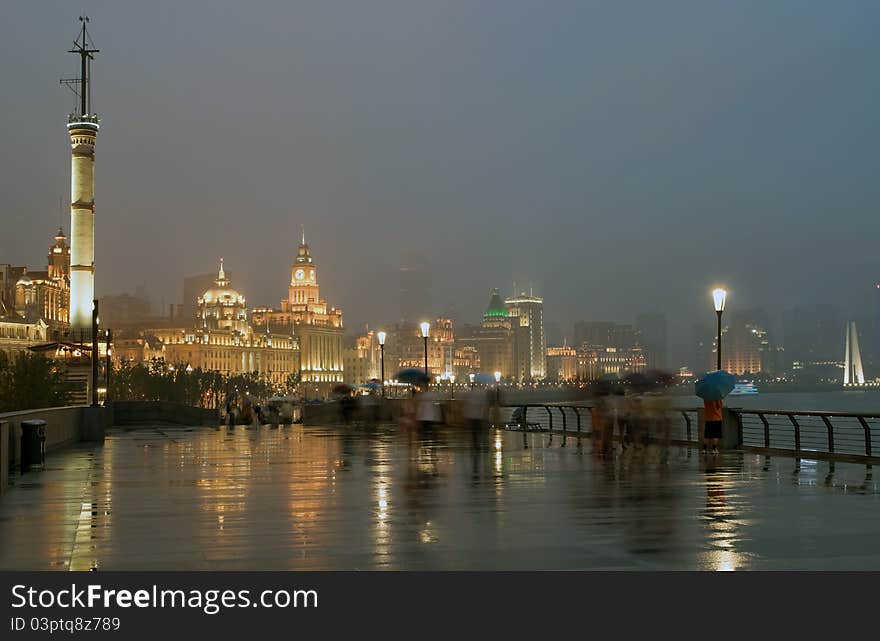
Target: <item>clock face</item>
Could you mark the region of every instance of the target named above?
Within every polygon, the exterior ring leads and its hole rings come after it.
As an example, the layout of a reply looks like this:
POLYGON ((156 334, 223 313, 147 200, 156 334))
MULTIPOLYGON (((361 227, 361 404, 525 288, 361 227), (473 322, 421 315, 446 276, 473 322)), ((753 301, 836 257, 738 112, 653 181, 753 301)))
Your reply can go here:
POLYGON ((295 272, 295 279, 298 280, 303 280, 304 276, 304 270, 302 269, 297 269, 295 272))

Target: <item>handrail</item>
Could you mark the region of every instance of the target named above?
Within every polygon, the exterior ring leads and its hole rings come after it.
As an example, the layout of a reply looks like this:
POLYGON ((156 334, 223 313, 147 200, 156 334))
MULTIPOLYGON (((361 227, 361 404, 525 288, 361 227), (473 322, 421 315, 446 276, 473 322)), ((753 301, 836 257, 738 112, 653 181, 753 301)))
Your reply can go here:
POLYGON ((789 410, 773 410, 728 408, 742 425, 743 447, 747 449, 782 451, 805 457, 816 456, 870 462, 877 459, 873 453, 872 440, 880 435, 880 414, 841 411, 789 410), (746 430, 763 427, 762 445, 748 444, 746 430), (743 417, 757 417, 761 423, 743 424, 743 417), (771 448, 771 435, 775 432, 773 443, 771 448), (775 417, 784 418, 782 424, 775 417), (805 450, 804 445, 805 439, 808 444, 805 450), (868 421, 875 421, 873 427, 868 421), (809 421, 810 418, 822 420, 809 421))
POLYGON ((730 411, 740 414, 764 414, 781 415, 785 416, 789 415, 810 416, 823 417, 821 416, 834 417, 848 417, 855 418, 862 417, 872 419, 880 419, 880 413, 868 413, 856 412, 834 411, 798 410, 774 409, 747 409, 743 408, 729 407, 730 411))

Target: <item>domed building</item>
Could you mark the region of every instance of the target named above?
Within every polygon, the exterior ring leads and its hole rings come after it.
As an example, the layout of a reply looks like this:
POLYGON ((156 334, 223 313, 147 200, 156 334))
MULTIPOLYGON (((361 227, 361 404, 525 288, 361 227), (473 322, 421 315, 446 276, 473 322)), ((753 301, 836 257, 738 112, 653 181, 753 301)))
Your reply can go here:
POLYGON ((255 331, 248 321, 248 312, 245 296, 231 287, 222 259, 214 285, 199 296, 196 317, 192 327, 168 327, 146 330, 143 337, 145 346, 148 339, 157 339, 161 344, 160 349, 152 348, 153 353, 160 353, 169 366, 189 367, 218 372, 228 376, 249 373, 259 375, 280 388, 286 385, 289 376, 298 373, 300 368, 299 345, 296 336, 282 332, 255 331))
POLYGON ((215 281, 215 286, 207 290, 198 298, 197 325, 204 329, 218 330, 216 329, 230 330, 244 334, 248 332, 247 310, 245 297, 230 286, 230 282, 226 277, 221 258, 217 279, 215 281))

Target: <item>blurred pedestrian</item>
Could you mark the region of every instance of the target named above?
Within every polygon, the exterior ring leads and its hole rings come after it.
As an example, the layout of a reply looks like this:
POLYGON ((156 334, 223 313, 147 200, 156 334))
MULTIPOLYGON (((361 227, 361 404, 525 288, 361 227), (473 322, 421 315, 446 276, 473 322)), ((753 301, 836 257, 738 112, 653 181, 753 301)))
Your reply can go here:
POLYGON ((425 390, 417 396, 417 419, 422 428, 429 428, 442 422, 442 415, 435 394, 429 390, 425 390))

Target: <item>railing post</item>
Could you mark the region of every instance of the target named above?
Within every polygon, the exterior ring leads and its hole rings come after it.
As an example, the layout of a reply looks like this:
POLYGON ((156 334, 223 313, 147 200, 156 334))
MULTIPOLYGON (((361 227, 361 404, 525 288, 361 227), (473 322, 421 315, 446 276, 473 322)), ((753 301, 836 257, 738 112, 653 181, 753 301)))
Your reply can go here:
POLYGON ((872 456, 871 434, 869 425, 868 424, 864 417, 858 415, 858 419, 864 431, 865 441, 865 450, 866 456, 872 456))
POLYGON ((546 406, 543 406, 547 412, 549 421, 549 426, 548 428, 551 432, 553 429, 553 417, 552 412, 550 407, 545 405, 546 406))
POLYGON ((795 442, 795 448, 798 452, 801 450, 800 427, 798 422, 792 414, 787 414, 788 417, 794 428, 795 442))
POLYGON ((567 429, 567 421, 565 413, 565 408, 560 406, 558 408, 560 411, 562 418, 562 429, 564 433, 567 429))
POLYGON ((576 415, 577 419, 577 432, 580 433, 581 431, 581 418, 579 410, 579 408, 575 406, 572 407, 576 415))
POLYGON ((826 426, 828 433, 828 438, 829 452, 833 454, 835 450, 834 446, 833 427, 828 416, 824 415, 823 414, 822 419, 826 426))
POLYGON ((763 424, 764 428, 764 446, 769 449, 770 445, 770 433, 769 424, 764 414, 759 412, 758 415, 763 424))
POLYGON ((687 412, 687 411, 682 410, 681 413, 685 421, 686 425, 686 440, 691 442, 692 438, 692 427, 691 420, 687 412))

